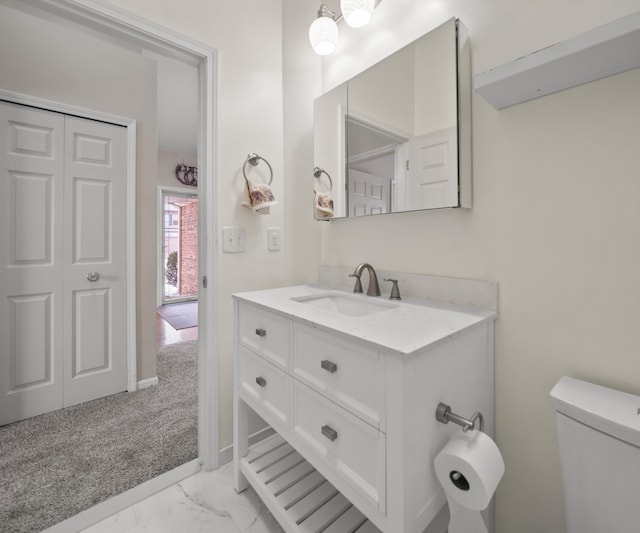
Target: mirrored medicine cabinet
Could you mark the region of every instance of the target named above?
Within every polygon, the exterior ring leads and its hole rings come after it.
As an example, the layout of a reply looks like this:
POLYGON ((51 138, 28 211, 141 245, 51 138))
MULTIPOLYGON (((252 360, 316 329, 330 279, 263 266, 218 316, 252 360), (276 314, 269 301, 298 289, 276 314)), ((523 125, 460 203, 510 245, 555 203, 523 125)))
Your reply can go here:
POLYGON ((316 99, 314 103, 314 166, 327 172, 314 177, 314 190, 332 193, 335 217, 351 217, 439 208, 471 207, 471 89, 470 44, 467 30, 458 19, 452 19, 316 99))

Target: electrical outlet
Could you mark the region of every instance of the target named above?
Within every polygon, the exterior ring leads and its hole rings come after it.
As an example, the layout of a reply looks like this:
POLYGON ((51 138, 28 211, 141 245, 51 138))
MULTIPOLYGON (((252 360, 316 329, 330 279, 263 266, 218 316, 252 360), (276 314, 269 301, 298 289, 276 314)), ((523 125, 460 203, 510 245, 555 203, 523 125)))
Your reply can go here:
POLYGON ((280 228, 272 227, 267 229, 268 239, 268 250, 273 251, 279 251, 281 248, 281 239, 280 228))

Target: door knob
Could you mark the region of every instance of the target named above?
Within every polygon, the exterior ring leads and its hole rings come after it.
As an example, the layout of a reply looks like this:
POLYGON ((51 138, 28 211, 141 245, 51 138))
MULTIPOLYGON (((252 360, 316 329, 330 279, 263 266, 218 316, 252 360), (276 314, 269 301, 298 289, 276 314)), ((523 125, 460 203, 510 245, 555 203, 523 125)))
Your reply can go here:
POLYGON ((98 281, 99 277, 99 273, 95 272, 90 272, 89 274, 88 272, 87 279, 88 281, 93 282, 98 281))

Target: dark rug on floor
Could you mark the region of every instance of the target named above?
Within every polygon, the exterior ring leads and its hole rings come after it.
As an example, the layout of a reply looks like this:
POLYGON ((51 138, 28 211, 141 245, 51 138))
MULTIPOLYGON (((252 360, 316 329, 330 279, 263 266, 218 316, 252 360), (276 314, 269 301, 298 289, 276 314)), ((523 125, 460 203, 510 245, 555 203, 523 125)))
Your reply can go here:
POLYGON ((158 385, 131 393, 126 392, 88 402, 0 427, 0 532, 15 533, 38 532, 98 503, 185 463, 197 457, 197 340, 165 346, 158 353, 158 385))
POLYGON ((157 309, 157 313, 175 329, 178 330, 193 327, 198 325, 198 304, 196 300, 192 302, 188 302, 165 304, 157 309))

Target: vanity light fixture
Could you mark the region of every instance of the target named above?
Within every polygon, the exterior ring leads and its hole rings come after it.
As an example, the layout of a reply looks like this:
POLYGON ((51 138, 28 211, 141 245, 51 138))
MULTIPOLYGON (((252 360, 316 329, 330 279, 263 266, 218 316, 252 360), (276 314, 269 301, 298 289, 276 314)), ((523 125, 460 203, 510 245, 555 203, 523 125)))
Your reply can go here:
POLYGON ((316 54, 323 56, 331 54, 335 50, 339 37, 339 33, 337 23, 340 19, 344 19, 345 23, 351 27, 357 28, 365 26, 369 23, 376 5, 381 0, 341 0, 340 3, 342 14, 338 15, 330 9, 324 3, 320 6, 317 17, 312 23, 309 28, 309 39, 312 47, 316 54))
POLYGON ((332 11, 323 3, 318 12, 318 17, 314 20, 309 28, 309 41, 315 53, 322 56, 331 54, 335 49, 339 36, 336 20, 336 14, 332 11))
POLYGON ((341 0, 340 5, 343 17, 347 25, 354 28, 357 28, 365 26, 369 23, 373 13, 375 5, 375 0, 341 0))

